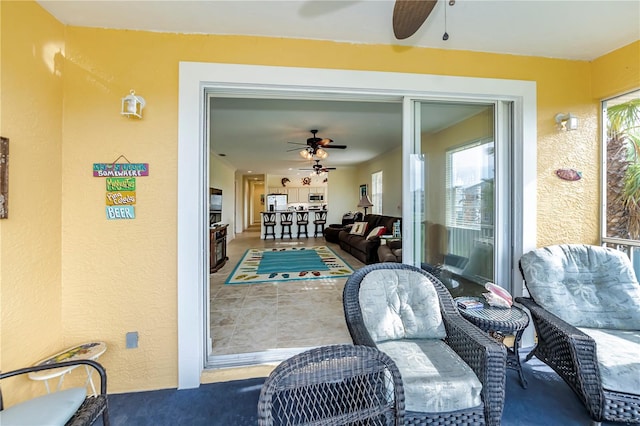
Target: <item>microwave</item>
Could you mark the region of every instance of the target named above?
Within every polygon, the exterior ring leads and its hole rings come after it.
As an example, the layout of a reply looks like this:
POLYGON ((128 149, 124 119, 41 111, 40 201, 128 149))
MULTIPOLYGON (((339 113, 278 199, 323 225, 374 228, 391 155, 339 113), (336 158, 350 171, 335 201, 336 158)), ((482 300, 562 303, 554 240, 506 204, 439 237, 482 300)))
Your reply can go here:
POLYGON ((309 202, 311 203, 320 202, 324 202, 324 194, 322 193, 310 193, 308 197, 309 202))

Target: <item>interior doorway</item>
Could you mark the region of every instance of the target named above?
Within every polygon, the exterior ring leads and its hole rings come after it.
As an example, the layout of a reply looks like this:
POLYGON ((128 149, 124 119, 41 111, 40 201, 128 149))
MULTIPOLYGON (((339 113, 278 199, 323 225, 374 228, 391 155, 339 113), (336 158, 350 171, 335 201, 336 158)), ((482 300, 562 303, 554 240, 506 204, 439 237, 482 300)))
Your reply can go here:
MULTIPOLYGON (((366 95, 373 97, 403 97, 409 94, 426 99, 447 99, 472 96, 477 99, 506 99, 514 103, 513 139, 515 164, 514 191, 519 194, 512 209, 518 214, 514 224, 515 231, 513 256, 520 256, 524 251, 535 247, 535 226, 536 86, 535 82, 390 73, 328 70, 196 63, 180 63, 178 176, 178 336, 179 388, 197 387, 206 361, 208 324, 204 309, 193 310, 194 306, 204 307, 209 294, 204 272, 205 233, 203 217, 207 210, 203 174, 208 172, 208 142, 204 136, 203 92, 210 89, 220 92, 248 91, 264 93, 268 91, 293 92, 307 91, 320 96, 329 93, 362 98, 366 95), (194 163, 204 166, 195 169, 194 163)), ((409 168, 411 148, 404 153, 403 182, 403 217, 411 217, 412 207, 409 168)), ((415 134, 409 120, 403 124, 403 145, 409 148, 415 146, 415 134)), ((402 102, 406 111, 411 111, 406 100, 402 102)), ((408 251, 415 250, 414 244, 409 244, 408 251)), ((513 270, 512 279, 517 276, 513 270)))

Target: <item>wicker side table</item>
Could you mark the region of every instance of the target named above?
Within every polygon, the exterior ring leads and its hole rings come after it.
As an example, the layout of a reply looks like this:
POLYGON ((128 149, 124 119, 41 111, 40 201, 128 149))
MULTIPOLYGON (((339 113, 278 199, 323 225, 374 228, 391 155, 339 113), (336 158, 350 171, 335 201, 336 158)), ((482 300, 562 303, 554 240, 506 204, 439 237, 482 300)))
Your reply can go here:
POLYGON ((520 341, 523 333, 529 322, 529 318, 525 311, 515 306, 508 309, 489 306, 484 299, 476 297, 459 297, 454 299, 456 302, 466 300, 477 300, 483 302, 483 307, 479 309, 464 309, 457 307, 463 317, 496 339, 502 342, 503 335, 513 335, 514 339, 513 348, 507 347, 507 367, 517 370, 519 375, 520 381, 523 388, 527 388, 527 383, 523 373, 520 361, 519 352, 520 341))

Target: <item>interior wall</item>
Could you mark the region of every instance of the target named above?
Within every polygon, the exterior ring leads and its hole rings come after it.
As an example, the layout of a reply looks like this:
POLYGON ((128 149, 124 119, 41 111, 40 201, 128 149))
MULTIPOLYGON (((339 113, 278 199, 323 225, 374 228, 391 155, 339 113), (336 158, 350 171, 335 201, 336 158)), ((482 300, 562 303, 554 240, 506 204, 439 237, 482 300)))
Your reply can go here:
POLYGON ((598 232, 598 104, 591 89, 612 93, 638 83, 638 42, 629 48, 633 55, 613 53, 591 62, 419 48, 243 36, 216 36, 173 34, 61 26, 34 2, 2 2, 2 134, 12 139, 10 178, 10 219, 1 223, 2 370, 25 361, 25 343, 31 348, 28 363, 59 346, 97 338, 107 342, 109 349, 100 359, 108 367, 110 393, 175 387, 177 383, 177 310, 176 306, 177 244, 176 230, 178 62, 190 61, 306 67, 330 63, 332 68, 526 80, 538 83, 538 244, 579 241, 596 243, 598 232), (151 176, 139 179, 137 218, 132 221, 106 221, 104 215, 104 181, 90 176, 91 163, 113 161, 122 153, 132 162, 149 162, 151 176), (129 120, 119 116, 120 99, 133 89, 147 100, 143 121, 129 120), (583 123, 578 131, 562 134, 555 128, 554 114, 572 111, 583 123), (555 178, 554 169, 571 166, 584 172, 583 179, 570 184, 555 178), (140 332, 140 348, 126 350, 124 335, 131 330, 140 332), (601 87, 591 80, 606 80, 606 70, 633 69, 601 87), (61 78, 45 67, 45 62, 62 71, 61 78), (32 303, 43 300, 39 310, 32 303))
MULTIPOLYGON (((359 186, 367 183, 369 195, 371 191, 371 173, 383 171, 383 198, 382 214, 388 216, 402 216, 402 151, 401 147, 397 147, 363 164, 358 169, 358 176, 357 185, 352 184, 354 192, 359 196, 359 186)), ((368 213, 371 213, 371 209, 367 209, 368 213)), ((363 208, 358 209, 364 212, 363 208)))
POLYGON ((231 241, 235 236, 235 168, 223 160, 218 156, 214 155, 210 155, 210 181, 209 186, 223 190, 223 199, 222 222, 229 225, 228 230, 227 242, 231 241))
MULTIPOLYGON (((27 366, 70 345, 79 343, 83 336, 65 334, 62 326, 61 221, 63 204, 61 151, 62 133, 63 82, 65 77, 64 56, 65 52, 64 27, 33 2, 4 2, 0 4, 0 26, 2 35, 0 43, 0 106, 0 135, 9 138, 9 163, 8 219, 0 220, 0 370, 5 371, 27 366)), ((3 383, 5 402, 8 406, 26 395, 44 393, 44 386, 23 376, 13 382, 3 383)), ((84 163, 84 176, 91 176, 91 164, 84 163)), ((67 191, 81 191, 74 184, 67 191)))

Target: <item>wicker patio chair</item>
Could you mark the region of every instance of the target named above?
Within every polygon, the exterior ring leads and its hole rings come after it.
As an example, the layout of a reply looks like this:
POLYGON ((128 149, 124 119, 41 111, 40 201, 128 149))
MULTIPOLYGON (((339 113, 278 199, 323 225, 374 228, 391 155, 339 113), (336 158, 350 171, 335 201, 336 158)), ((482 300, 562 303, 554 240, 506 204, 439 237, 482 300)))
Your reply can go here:
POLYGON ((86 426, 91 425, 102 415, 102 425, 109 426, 110 424, 108 413, 107 388, 107 378, 105 370, 98 362, 90 360, 75 360, 51 364, 34 366, 6 372, 0 374, 0 380, 16 376, 38 371, 75 366, 82 364, 89 366, 97 371, 101 378, 100 393, 95 396, 87 396, 77 401, 79 406, 74 413, 65 414, 65 408, 74 405, 72 401, 80 395, 86 395, 86 389, 80 388, 75 388, 54 392, 16 404, 5 410, 3 404, 2 395, 0 391, 0 424, 45 424, 52 424, 54 417, 58 419, 63 418, 67 419, 65 426, 86 426), (59 406, 60 412, 55 411, 59 406))
POLYGON ((640 423, 640 365, 637 360, 640 349, 640 288, 628 258, 624 253, 606 247, 572 244, 545 247, 525 253, 520 260, 520 269, 531 297, 518 297, 516 300, 530 310, 537 335, 537 344, 525 360, 535 356, 556 371, 583 402, 594 424, 599 424, 602 420, 635 423, 640 423))
POLYGON ((354 344, 372 346, 387 353, 396 363, 402 376, 405 393, 405 425, 500 424, 504 404, 506 369, 506 349, 460 315, 450 294, 439 280, 422 269, 400 263, 380 263, 366 266, 357 271, 348 279, 343 292, 343 302, 346 321, 354 344), (382 321, 374 322, 370 307, 381 304, 387 309, 378 316, 382 321), (398 337, 380 336, 392 329, 399 333, 398 337), (435 336, 425 332, 430 326, 435 336), (449 394, 445 393, 452 388, 456 390, 449 394))
POLYGON ((283 425, 391 425, 403 425, 404 397, 402 382, 397 368, 394 363, 388 356, 374 348, 348 345, 332 345, 316 348, 296 355, 281 363, 269 376, 262 387, 258 405, 258 424, 262 426, 283 425))

